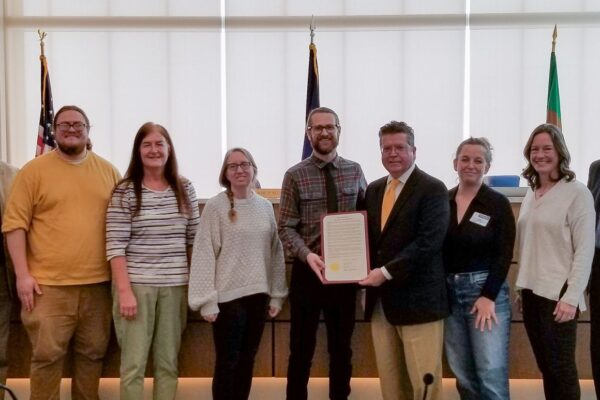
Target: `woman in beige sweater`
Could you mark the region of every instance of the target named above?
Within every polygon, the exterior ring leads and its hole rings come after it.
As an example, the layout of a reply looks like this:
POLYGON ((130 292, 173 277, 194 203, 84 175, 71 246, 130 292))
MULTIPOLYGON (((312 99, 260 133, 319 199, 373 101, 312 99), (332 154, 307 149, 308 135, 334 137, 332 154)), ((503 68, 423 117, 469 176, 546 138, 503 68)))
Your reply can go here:
POLYGON ((589 277, 594 249, 595 213, 592 196, 586 186, 575 180, 575 173, 569 169, 570 157, 562 133, 558 127, 550 124, 542 124, 533 131, 525 147, 524 154, 529 163, 523 173, 530 187, 523 201, 517 225, 519 273, 517 280, 517 289, 521 291, 524 324, 533 349, 537 364, 543 376, 546 399, 572 400, 581 398, 575 359, 576 334, 578 311, 585 311, 584 292, 589 277))
POLYGON ((263 332, 266 313, 273 318, 280 312, 287 290, 283 251, 278 235, 272 204, 253 191, 257 170, 256 164, 248 150, 235 148, 226 152, 219 179, 225 190, 209 200, 204 208, 195 241, 190 273, 189 292, 189 305, 194 310, 199 310, 206 321, 213 323, 213 333, 216 352, 216 361, 213 378, 212 391, 214 400, 245 400, 249 396, 253 372, 254 360, 263 332))

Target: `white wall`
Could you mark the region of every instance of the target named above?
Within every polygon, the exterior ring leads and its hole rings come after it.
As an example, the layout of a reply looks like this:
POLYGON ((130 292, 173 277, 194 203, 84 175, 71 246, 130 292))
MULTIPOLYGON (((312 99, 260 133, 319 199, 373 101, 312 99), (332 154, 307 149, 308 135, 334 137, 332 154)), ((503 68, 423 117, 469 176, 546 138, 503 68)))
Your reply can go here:
POLYGON ((208 198, 220 190, 216 181, 224 147, 245 146, 256 156, 262 187, 279 187, 284 171, 300 159, 303 136, 310 15, 315 15, 322 104, 334 108, 340 115, 342 127, 340 154, 360 162, 369 181, 386 173, 380 163, 376 130, 391 119, 404 120, 415 128, 418 165, 453 186, 456 180, 450 164, 454 150, 465 134, 489 137, 496 150, 491 174, 518 174, 523 166, 522 148, 531 130, 544 119, 552 27, 559 22, 557 54, 564 131, 578 177, 585 181, 589 162, 600 157, 600 137, 594 128, 594 118, 600 107, 600 1, 487 1, 433 0, 378 1, 340 0, 259 0, 150 1, 86 0, 19 0, 6 2, 2 33, 6 34, 6 55, 0 68, 6 67, 6 103, 0 102, 0 122, 5 116, 0 145, 9 161, 19 167, 34 156, 39 110, 39 47, 36 28, 48 30, 46 49, 56 109, 63 104, 78 104, 88 112, 93 126, 91 133, 94 149, 124 171, 129 159, 133 137, 141 124, 149 120, 164 124, 173 136, 182 173, 192 179, 200 196, 208 198), (470 35, 470 47, 465 47, 467 31, 470 35))

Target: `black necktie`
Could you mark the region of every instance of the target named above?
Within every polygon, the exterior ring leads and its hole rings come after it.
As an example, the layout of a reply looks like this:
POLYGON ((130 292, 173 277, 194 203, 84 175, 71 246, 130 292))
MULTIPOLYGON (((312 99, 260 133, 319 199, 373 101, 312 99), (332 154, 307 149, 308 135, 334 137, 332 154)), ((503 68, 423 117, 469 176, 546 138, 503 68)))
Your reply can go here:
POLYGON ((327 198, 327 209, 328 213, 338 212, 337 191, 333 174, 333 170, 334 168, 332 163, 327 163, 324 168, 327 198))

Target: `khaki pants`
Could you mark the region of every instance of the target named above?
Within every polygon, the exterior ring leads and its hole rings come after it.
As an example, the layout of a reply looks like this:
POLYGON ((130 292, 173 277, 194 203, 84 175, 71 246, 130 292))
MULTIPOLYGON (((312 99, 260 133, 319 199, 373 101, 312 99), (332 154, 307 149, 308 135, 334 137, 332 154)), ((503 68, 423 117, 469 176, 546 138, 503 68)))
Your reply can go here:
POLYGON ((419 400, 423 398, 425 386, 423 380, 425 374, 431 374, 434 380, 428 389, 427 400, 438 400, 442 398, 442 361, 443 339, 443 320, 427 323, 412 325, 398 326, 390 324, 385 317, 380 301, 377 302, 373 315, 371 326, 377 365, 382 393, 384 400, 419 400))
POLYGON ((60 396, 60 382, 62 377, 64 357, 71 341, 74 354, 72 388, 72 400, 98 400, 99 380, 110 335, 111 308, 110 285, 106 283, 84 285, 54 286, 40 285, 43 295, 35 295, 35 308, 30 312, 22 310, 21 317, 32 345, 31 375, 31 400, 46 399, 58 400, 60 396))

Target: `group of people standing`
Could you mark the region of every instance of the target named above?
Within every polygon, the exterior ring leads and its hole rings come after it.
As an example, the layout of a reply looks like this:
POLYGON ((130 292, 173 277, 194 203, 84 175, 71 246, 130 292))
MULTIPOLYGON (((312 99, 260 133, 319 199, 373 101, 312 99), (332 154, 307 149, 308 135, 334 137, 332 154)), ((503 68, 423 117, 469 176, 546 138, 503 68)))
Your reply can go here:
MULTIPOLYGON (((143 124, 135 136, 129 165, 123 178, 111 164, 89 150, 90 122, 85 112, 77 106, 64 106, 55 114, 54 127, 57 149, 28 163, 18 173, 4 163, 0 172, 2 187, 2 224, 7 246, 2 253, 5 260, 12 259, 16 276, 16 291, 22 305, 21 318, 32 345, 30 377, 31 399, 59 399, 64 359, 70 347, 73 352, 73 374, 71 393, 73 399, 98 399, 98 386, 113 321, 121 352, 120 375, 120 399, 137 399, 143 398, 144 377, 150 351, 153 359, 153 398, 163 400, 175 398, 178 379, 178 357, 189 306, 212 323, 217 358, 213 382, 213 398, 227 400, 248 398, 254 361, 264 326, 265 315, 277 316, 287 295, 283 249, 279 238, 272 204, 252 191, 258 170, 250 153, 238 147, 226 153, 219 179, 225 191, 208 201, 201 220, 195 191, 190 181, 180 175, 173 142, 164 126, 150 122, 143 124)), ((10 310, 2 318, 4 381, 6 377, 6 346, 10 310)))
MULTIPOLYGON (((7 245, 0 257, 13 263, 23 324, 32 344, 30 399, 58 399, 65 354, 73 347, 72 399, 98 399, 98 385, 113 320, 121 351, 120 398, 140 400, 149 352, 153 353, 154 399, 175 399, 178 373, 177 361, 189 306, 212 324, 216 356, 212 388, 213 399, 248 399, 255 359, 267 316, 277 317, 288 294, 284 257, 291 259, 290 302, 290 346, 286 399, 305 399, 321 312, 328 334, 330 400, 348 399, 351 389, 353 335, 358 288, 366 287, 365 316, 370 322, 383 399, 441 399, 442 355, 444 348, 462 399, 509 399, 508 354, 511 314, 507 275, 516 245, 519 268, 516 289, 520 294, 524 322, 549 399, 579 399, 579 386, 575 361, 575 344, 578 313, 585 310, 584 294, 593 261, 597 271, 599 242, 596 213, 600 198, 600 164, 591 167, 590 184, 594 197, 569 168, 570 157, 560 129, 546 123, 534 129, 523 152, 528 164, 523 173, 529 185, 516 225, 508 199, 482 182, 492 162, 492 145, 484 138, 468 138, 458 146, 453 163, 459 184, 449 191, 442 182, 416 167, 415 131, 405 122, 390 121, 378 130, 382 164, 389 174, 368 185, 359 164, 336 153, 342 128, 337 114, 325 106, 310 111, 305 130, 314 153, 287 171, 283 178, 278 222, 271 203, 254 192, 258 171, 257 163, 245 148, 231 148, 225 155, 218 180, 225 190, 206 202, 201 218, 193 184, 179 174, 173 142, 164 126, 149 122, 141 126, 134 140, 130 162, 124 177, 108 162, 88 149, 90 122, 82 108, 66 105, 55 114, 54 127, 57 149, 26 164, 20 172, 5 164, 0 164, 0 216, 7 245), (367 210, 371 271, 359 283, 324 284, 320 221, 325 213, 367 210)), ((0 279, 0 367, 5 381, 11 278, 0 279)), ((600 279, 597 272, 591 278, 593 376, 600 387, 600 344, 598 323, 600 279)))
MULTIPOLYGON (((492 147, 486 138, 469 138, 458 145, 453 163, 459 184, 448 192, 443 183, 416 167, 415 131, 405 122, 392 121, 378 130, 382 164, 389 174, 365 186, 365 180, 359 165, 336 154, 342 127, 335 111, 322 107, 310 112, 305 130, 313 149, 312 156, 286 171, 282 186, 279 222, 280 237, 293 262, 290 287, 291 325, 287 399, 305 399, 319 315, 322 310, 328 335, 330 399, 347 399, 350 391, 353 322, 357 287, 366 287, 365 318, 370 321, 381 389, 384 400, 442 398, 442 352, 445 347, 448 362, 457 379, 457 386, 461 399, 509 399, 509 345, 511 306, 507 276, 516 244, 518 301, 537 364, 543 376, 546 399, 580 399, 580 389, 574 356, 578 313, 586 309, 584 294, 596 252, 595 270, 598 266, 597 214, 600 197, 600 163, 593 164, 589 179, 594 197, 569 168, 570 156, 560 128, 544 123, 533 130, 523 152, 527 165, 522 174, 529 184, 516 224, 509 200, 483 183, 492 161, 492 147), (320 217, 326 212, 362 210, 367 211, 371 272, 357 284, 322 285, 325 264, 321 258, 320 217)), ((591 348, 596 388, 600 393, 600 339, 593 339, 591 348)), ((591 279, 591 302, 593 308, 600 290, 596 272, 591 279)), ((598 334, 600 321, 592 309, 592 337, 598 334)))

